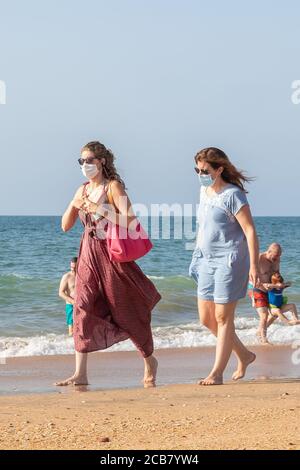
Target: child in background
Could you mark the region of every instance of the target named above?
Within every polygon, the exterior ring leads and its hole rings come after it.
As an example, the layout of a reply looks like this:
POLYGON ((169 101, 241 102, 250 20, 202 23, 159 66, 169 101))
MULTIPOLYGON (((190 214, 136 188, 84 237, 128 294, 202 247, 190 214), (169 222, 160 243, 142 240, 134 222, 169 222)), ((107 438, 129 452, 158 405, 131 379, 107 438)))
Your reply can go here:
POLYGON ((60 284, 59 291, 59 295, 66 303, 65 309, 66 317, 66 321, 68 328, 69 336, 73 336, 73 307, 74 301, 75 281, 77 261, 77 257, 71 258, 70 267, 70 271, 63 275, 60 284))
MULTIPOLYGON (((300 320, 298 318, 298 314, 297 309, 295 304, 288 304, 287 301, 288 301, 287 297, 282 294, 284 289, 280 288, 274 288, 268 291, 269 306, 269 310, 274 320, 278 318, 286 324, 291 325, 295 325, 300 324, 300 320), (292 319, 290 320, 283 314, 290 311, 292 315, 292 319)), ((272 276, 271 281, 273 285, 281 284, 285 281, 279 272, 275 272, 272 276)), ((289 283, 287 287, 291 284, 289 283)))

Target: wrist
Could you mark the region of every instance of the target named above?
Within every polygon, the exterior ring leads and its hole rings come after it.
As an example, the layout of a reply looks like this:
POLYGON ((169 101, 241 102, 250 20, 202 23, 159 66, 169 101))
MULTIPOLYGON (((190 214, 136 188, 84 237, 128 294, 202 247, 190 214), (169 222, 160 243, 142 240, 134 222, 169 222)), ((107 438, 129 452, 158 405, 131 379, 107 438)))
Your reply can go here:
POLYGON ((107 209, 104 208, 102 204, 99 204, 99 206, 98 204, 95 212, 97 212, 95 213, 103 217, 107 217, 108 213, 109 213, 107 209))
POLYGON ((101 204, 100 204, 98 205, 97 206, 97 207, 95 211, 95 214, 100 217, 103 217, 104 213, 103 215, 103 208, 101 204))

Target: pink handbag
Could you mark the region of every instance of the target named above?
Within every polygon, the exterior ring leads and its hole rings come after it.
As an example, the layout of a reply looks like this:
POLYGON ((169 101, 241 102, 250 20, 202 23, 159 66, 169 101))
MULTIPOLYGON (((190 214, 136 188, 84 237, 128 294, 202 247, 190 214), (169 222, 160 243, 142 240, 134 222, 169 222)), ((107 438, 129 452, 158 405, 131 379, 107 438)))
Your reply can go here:
MULTIPOLYGON (((108 224, 106 235, 107 244, 110 260, 118 262, 127 262, 135 260, 147 254, 152 249, 153 245, 144 229, 139 222, 134 232, 128 230, 128 228, 122 227, 109 221, 108 224)), ((111 194, 111 189, 109 184, 108 195, 109 203, 115 206, 111 194)))

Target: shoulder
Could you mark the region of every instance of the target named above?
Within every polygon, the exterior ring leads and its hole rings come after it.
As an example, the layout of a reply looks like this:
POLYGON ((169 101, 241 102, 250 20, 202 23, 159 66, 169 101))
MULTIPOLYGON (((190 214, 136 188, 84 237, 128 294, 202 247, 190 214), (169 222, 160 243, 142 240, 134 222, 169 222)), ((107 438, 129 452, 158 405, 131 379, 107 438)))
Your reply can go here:
POLYGON ((116 194, 124 193, 125 191, 124 185, 119 181, 117 180, 110 180, 108 184, 112 192, 116 194))
POLYGON ((232 184, 228 184, 230 185, 226 188, 227 193, 231 196, 238 196, 243 195, 241 196, 246 196, 246 192, 237 186, 232 184))
POLYGON ((225 190, 227 197, 228 200, 247 200, 246 192, 238 187, 232 184, 230 184, 225 190))
POLYGON ((280 261, 275 261, 273 264, 273 268, 274 272, 279 271, 280 271, 280 261))
POLYGON ((84 183, 79 186, 75 192, 75 197, 81 197, 81 196, 83 192, 84 188, 89 182, 88 181, 84 183))
POLYGON ((243 190, 236 186, 231 184, 226 190, 225 192, 227 197, 225 197, 225 204, 230 212, 235 216, 244 205, 248 205, 248 202, 246 194, 243 190))
POLYGON ((63 275, 61 279, 61 282, 67 281, 69 277, 69 273, 68 272, 64 274, 63 275))

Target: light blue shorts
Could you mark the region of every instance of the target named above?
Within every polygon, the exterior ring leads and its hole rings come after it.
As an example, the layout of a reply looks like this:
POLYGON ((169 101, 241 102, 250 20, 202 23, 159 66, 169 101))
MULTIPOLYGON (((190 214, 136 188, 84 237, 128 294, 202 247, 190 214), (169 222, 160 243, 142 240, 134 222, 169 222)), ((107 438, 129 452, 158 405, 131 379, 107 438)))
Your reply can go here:
POLYGON ((207 256, 204 255, 201 249, 197 247, 194 251, 189 269, 189 275, 194 279, 197 284, 197 295, 199 299, 212 301, 215 303, 224 304, 236 301, 246 296, 249 276, 249 265, 250 265, 248 252, 241 254, 235 251, 207 256))

